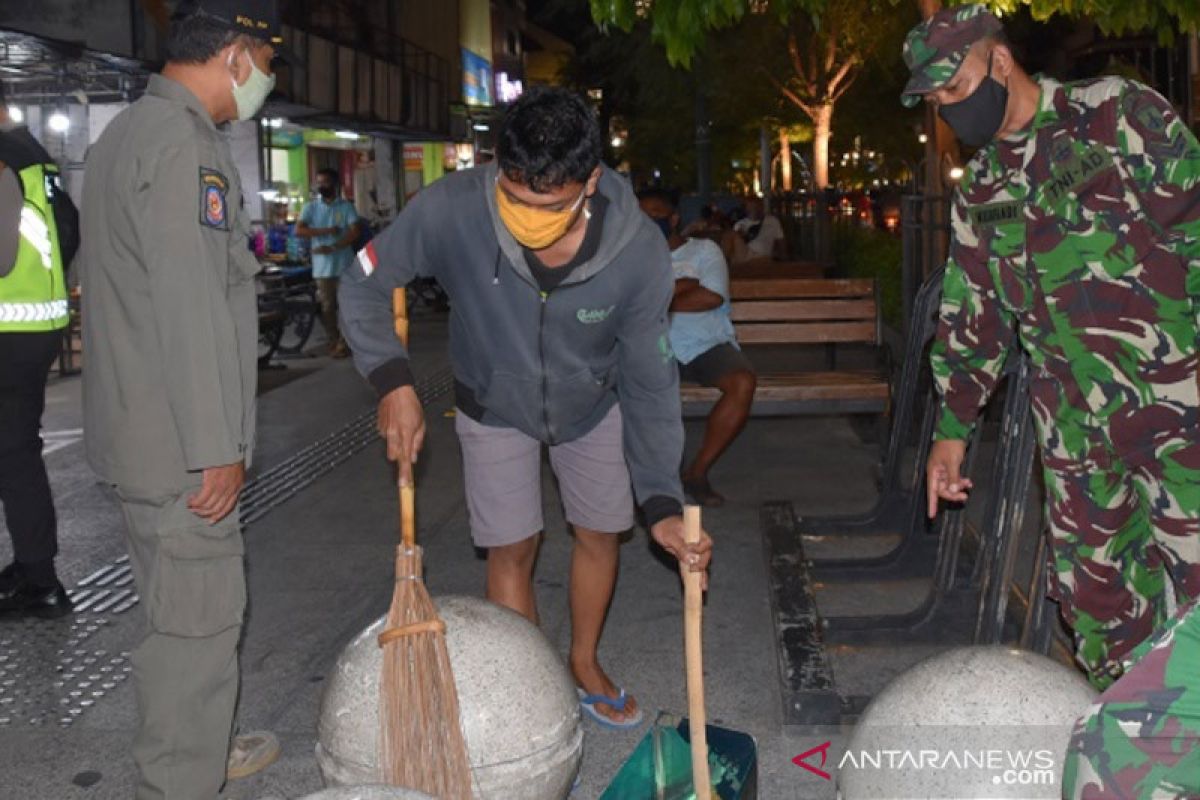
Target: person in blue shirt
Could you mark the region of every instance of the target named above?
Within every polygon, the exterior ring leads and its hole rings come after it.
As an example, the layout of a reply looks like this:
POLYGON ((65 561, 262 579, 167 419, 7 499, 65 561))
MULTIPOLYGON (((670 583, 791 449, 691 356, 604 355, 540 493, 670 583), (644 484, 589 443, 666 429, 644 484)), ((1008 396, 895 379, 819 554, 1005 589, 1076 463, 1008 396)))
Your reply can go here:
POLYGON ((352 203, 339 196, 340 177, 337 169, 325 168, 318 171, 316 183, 319 199, 306 204, 296 225, 295 236, 312 239, 312 272, 317 285, 323 323, 328 334, 331 357, 343 358, 349 355, 349 351, 339 332, 337 299, 339 278, 344 269, 352 262, 361 231, 361 222, 352 203))
POLYGON ((721 249, 715 242, 701 238, 686 238, 680 234, 679 217, 673 195, 662 190, 647 190, 638 195, 642 209, 658 225, 668 240, 676 282, 671 306, 670 343, 679 366, 681 380, 718 388, 722 395, 707 418, 703 439, 694 459, 681 473, 684 491, 698 504, 713 507, 722 505, 725 499, 711 487, 708 471, 740 432, 748 418, 756 386, 756 376, 752 366, 738 346, 730 314, 728 269, 721 249))

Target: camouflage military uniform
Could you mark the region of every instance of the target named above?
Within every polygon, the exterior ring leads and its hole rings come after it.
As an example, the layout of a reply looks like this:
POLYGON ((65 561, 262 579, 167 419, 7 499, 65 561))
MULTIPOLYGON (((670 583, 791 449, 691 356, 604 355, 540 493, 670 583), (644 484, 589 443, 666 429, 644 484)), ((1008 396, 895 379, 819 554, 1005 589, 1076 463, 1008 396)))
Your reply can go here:
POLYGON ((1161 631, 1134 651, 1125 675, 1103 693, 1086 715, 1078 721, 1068 749, 1063 778, 1063 797, 1081 800, 1103 800, 1123 798, 1200 798, 1200 602, 1184 607, 1161 631))
POLYGON ((1051 590, 1076 634, 1079 659, 1100 689, 1121 672, 1121 660, 1165 620, 1166 569, 1184 598, 1200 597, 1200 448, 1197 381, 1197 304, 1200 286, 1200 147, 1160 95, 1131 81, 1109 78, 1068 85, 1042 78, 1039 108, 1026 131, 983 148, 970 163, 952 209, 953 241, 945 283, 939 337, 931 359, 944 398, 936 436, 945 439, 964 439, 992 388, 1015 332, 1036 366, 1031 395, 1042 448, 1055 583, 1051 590))

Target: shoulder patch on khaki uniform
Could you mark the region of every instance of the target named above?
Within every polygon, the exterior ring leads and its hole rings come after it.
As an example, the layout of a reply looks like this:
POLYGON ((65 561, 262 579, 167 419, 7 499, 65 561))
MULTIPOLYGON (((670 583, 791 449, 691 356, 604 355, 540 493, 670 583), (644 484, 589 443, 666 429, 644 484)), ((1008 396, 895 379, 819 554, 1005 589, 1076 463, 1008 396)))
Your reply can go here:
POLYGON ((200 167, 199 175, 200 189, 200 223, 204 226, 221 230, 229 230, 227 200, 229 181, 221 172, 205 167, 200 167))

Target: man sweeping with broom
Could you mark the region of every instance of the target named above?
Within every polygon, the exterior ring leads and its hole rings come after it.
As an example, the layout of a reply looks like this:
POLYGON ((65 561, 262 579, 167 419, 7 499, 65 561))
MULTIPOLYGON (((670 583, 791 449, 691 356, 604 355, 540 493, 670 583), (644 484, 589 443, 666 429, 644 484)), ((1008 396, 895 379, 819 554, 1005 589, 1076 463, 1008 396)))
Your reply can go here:
POLYGON ((635 494, 653 539, 690 570, 704 573, 710 560, 711 539, 685 545, 679 474, 683 442, 677 371, 668 342, 668 311, 673 285, 670 257, 661 233, 641 211, 629 185, 600 163, 601 135, 594 113, 582 98, 563 89, 534 89, 510 107, 501 126, 496 163, 453 174, 422 191, 344 274, 339 295, 343 330, 360 371, 380 394, 379 429, 408 484, 426 431, 405 348, 393 331, 392 292, 418 276, 435 277, 451 299, 450 349, 456 380, 456 429, 462 449, 466 492, 473 542, 488 551, 487 598, 537 622, 532 576, 542 527, 540 484, 541 445, 547 445, 575 539, 570 584, 572 635, 570 662, 585 713, 604 725, 632 728, 643 719, 635 700, 604 673, 597 658, 598 643, 617 577, 619 533, 633 527, 635 494))

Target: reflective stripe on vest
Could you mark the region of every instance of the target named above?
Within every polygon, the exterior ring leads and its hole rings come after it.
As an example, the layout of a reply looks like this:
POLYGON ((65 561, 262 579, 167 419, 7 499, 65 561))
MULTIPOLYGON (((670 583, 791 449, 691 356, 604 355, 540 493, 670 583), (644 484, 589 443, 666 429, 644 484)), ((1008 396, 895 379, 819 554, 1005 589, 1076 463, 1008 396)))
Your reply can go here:
POLYGON ((64 300, 55 300, 50 302, 18 303, 10 303, 0 302, 0 323, 41 322, 48 322, 66 316, 68 312, 68 302, 64 300))
POLYGON ((52 244, 49 227, 44 219, 39 215, 38 211, 26 204, 22 209, 19 230, 20 234, 41 257, 42 265, 48 270, 53 268, 52 249, 52 244))
POLYGON ((19 226, 19 243, 16 260, 11 271, 0 280, 0 334, 10 332, 42 332, 60 329, 69 323, 67 291, 50 194, 57 169, 53 164, 33 164, 18 172, 24 197, 19 226))

